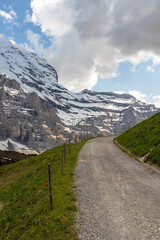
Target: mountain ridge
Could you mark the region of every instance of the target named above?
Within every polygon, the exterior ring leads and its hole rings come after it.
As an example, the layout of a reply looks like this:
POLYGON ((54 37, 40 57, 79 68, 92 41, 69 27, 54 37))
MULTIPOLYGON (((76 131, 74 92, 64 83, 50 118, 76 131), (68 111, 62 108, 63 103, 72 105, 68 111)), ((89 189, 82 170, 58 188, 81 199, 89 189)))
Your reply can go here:
POLYGON ((55 69, 47 63, 45 59, 40 57, 34 53, 31 53, 26 50, 20 49, 18 47, 2 37, 0 37, 0 111, 1 115, 0 120, 0 141, 4 141, 7 139, 20 143, 26 146, 31 150, 39 152, 58 145, 77 134, 83 131, 88 131, 90 135, 96 134, 113 135, 117 135, 125 131, 139 122, 151 116, 160 110, 151 104, 143 103, 132 96, 128 94, 121 94, 109 92, 97 92, 85 89, 82 92, 76 93, 71 92, 58 83, 58 75, 55 69))

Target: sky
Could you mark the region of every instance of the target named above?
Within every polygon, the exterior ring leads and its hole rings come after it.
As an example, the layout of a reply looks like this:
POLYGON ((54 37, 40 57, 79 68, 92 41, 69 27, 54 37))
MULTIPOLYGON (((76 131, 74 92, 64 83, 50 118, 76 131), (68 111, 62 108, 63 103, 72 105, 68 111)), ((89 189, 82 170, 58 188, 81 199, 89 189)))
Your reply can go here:
POLYGON ((15 0, 0 0, 0 34, 22 46, 30 51, 33 51, 46 58, 49 63, 57 70, 59 78, 59 82, 71 91, 80 91, 84 89, 91 89, 94 91, 128 93, 143 101, 154 104, 160 108, 160 13, 159 15, 160 4, 160 0, 88 0, 90 1, 82 0, 15 0))

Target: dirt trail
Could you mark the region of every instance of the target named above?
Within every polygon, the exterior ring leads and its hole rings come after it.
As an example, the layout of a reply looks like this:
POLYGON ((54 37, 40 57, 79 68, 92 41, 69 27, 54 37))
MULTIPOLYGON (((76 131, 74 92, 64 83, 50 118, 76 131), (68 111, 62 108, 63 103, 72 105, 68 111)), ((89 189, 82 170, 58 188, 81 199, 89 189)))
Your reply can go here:
POLYGON ((78 164, 76 170, 76 182, 77 188, 76 192, 78 200, 77 203, 78 210, 77 219, 77 226, 79 239, 92 240, 160 240, 160 174, 159 174, 145 165, 131 158, 121 151, 113 142, 113 137, 109 138, 98 138, 88 141, 80 152, 78 164))

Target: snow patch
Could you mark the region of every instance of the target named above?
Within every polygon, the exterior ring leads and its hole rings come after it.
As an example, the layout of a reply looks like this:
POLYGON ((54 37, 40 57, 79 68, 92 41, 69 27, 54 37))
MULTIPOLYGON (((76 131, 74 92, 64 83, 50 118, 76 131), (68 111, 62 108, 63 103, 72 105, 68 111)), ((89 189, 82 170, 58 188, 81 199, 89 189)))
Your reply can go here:
POLYGON ((13 96, 18 95, 20 91, 12 88, 7 88, 9 87, 4 86, 4 91, 8 93, 9 95, 13 96))
POLYGON ((28 147, 25 146, 25 145, 18 143, 14 141, 9 138, 8 139, 4 141, 0 141, 0 149, 3 150, 8 150, 11 146, 15 149, 28 150, 29 150, 28 147))
POLYGON ((30 149, 26 146, 22 144, 18 143, 14 141, 9 138, 8 139, 4 141, 0 141, 0 148, 1 150, 10 151, 15 151, 17 152, 27 154, 25 155, 32 154, 38 154, 38 152, 34 151, 36 150, 30 149))

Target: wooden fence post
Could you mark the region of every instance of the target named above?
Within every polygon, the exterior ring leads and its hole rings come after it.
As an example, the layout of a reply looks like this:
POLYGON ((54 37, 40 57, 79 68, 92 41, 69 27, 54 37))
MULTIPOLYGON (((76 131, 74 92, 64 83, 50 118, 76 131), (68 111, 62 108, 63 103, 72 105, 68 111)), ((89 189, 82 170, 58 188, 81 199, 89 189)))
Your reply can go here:
POLYGON ((62 149, 61 156, 61 175, 63 175, 63 151, 62 149))
POLYGON ((64 144, 64 163, 66 163, 66 154, 65 143, 64 144))
POLYGON ((69 156, 70 154, 70 138, 69 140, 69 156))
POLYGON ((48 163, 48 171, 49 185, 49 192, 50 206, 50 210, 54 209, 53 208, 52 203, 52 189, 51 176, 50 163, 48 163))
POLYGON ((75 145, 75 149, 76 151, 77 143, 77 135, 75 133, 75 140, 74 138, 75 145))

